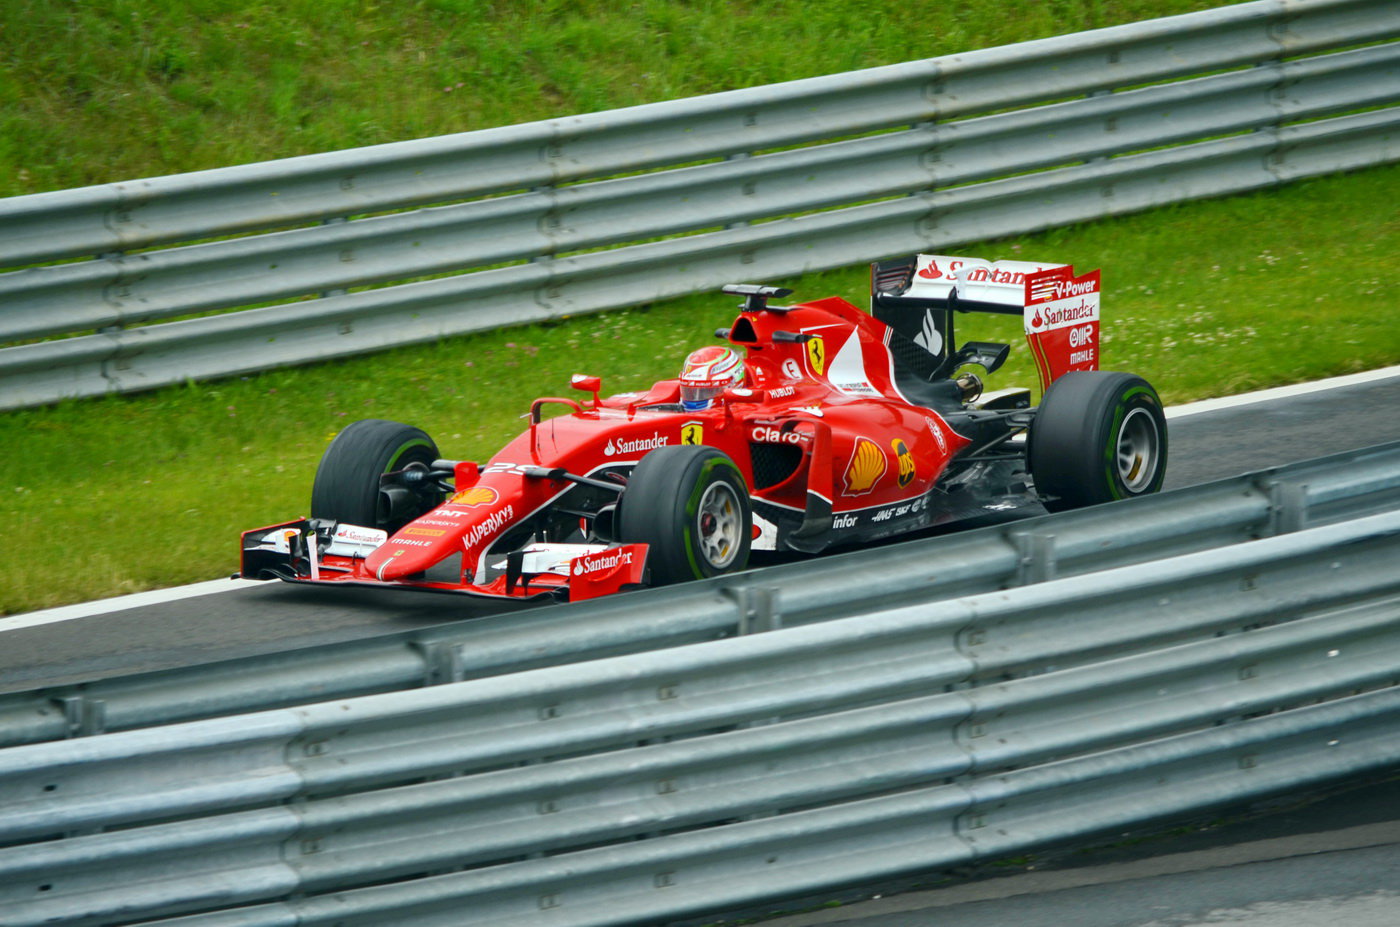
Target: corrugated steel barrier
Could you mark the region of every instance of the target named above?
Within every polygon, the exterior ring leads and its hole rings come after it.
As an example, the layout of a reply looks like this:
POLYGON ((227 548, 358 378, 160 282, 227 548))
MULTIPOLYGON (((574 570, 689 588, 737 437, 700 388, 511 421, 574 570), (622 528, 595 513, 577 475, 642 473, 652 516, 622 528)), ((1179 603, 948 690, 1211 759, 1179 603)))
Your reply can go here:
POLYGON ((1400 159, 1400 42, 1400 8, 1394 0, 1260 0, 1215 10, 921 61, 663 103, 451 136, 0 200, 0 268, 0 324, 0 409, 257 370, 661 299, 743 279, 774 278, 921 249, 929 250, 1400 159))
MULTIPOLYGON (((1041 573, 1045 581, 1009 588, 868 598, 860 614, 756 633, 403 691, 0 749, 0 920, 9 925, 170 923, 190 927, 457 925, 467 909, 474 925, 646 925, 739 905, 1005 855, 1044 844, 1385 768, 1400 760, 1400 526, 1398 444, 1272 474, 1027 522, 1031 542, 1018 557, 999 530, 976 532, 971 545, 1002 566, 935 557, 971 534, 887 549, 907 569, 922 559, 924 575, 1041 573), (1216 543, 1194 544, 1184 534, 1142 542, 1159 554, 1209 547, 1141 563, 1124 535, 1082 532, 1087 515, 1149 515, 1154 505, 1192 522, 1216 543), (1054 576, 1078 545, 1096 549, 1110 569, 1054 576), (1201 501, 1260 509, 1253 523, 1211 518, 1201 501), (1312 527, 1314 515, 1331 510, 1336 522, 1312 527)), ((822 560, 827 573, 871 589, 860 555, 822 560)))
POLYGON ((633 593, 598 602, 515 612, 363 640, 71 685, 0 694, 0 747, 435 685, 818 622, 941 598, 985 592, 1208 549, 1343 520, 1400 504, 1400 442, 1226 479, 1162 495, 785 565, 664 589, 633 593))

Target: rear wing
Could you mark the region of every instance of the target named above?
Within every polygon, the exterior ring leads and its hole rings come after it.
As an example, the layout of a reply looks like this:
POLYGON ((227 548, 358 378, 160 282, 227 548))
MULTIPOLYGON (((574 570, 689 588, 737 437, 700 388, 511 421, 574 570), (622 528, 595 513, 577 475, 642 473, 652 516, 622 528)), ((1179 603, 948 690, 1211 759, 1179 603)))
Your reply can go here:
POLYGON ((1025 334, 1037 365, 1043 390, 1068 371, 1098 369, 1100 270, 1077 276, 1070 265, 1014 261, 990 261, 974 258, 922 254, 872 265, 871 313, 930 356, 916 366, 943 376, 952 372, 943 369, 954 355, 953 311, 1021 315, 1025 334))

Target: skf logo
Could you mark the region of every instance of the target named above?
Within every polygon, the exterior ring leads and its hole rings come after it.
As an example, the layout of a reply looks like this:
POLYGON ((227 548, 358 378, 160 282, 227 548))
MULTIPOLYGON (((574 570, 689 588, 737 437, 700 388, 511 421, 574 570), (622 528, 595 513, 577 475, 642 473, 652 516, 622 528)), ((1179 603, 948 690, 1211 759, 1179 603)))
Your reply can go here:
POLYGON ((817 335, 806 342, 806 350, 809 366, 816 375, 823 375, 826 361, 826 355, 823 338, 817 335))
POLYGON ((877 444, 867 438, 858 438, 852 457, 845 470, 843 477, 845 486, 844 495, 855 496, 869 493, 875 484, 884 474, 887 468, 887 457, 877 444))
POLYGON ((703 423, 692 421, 684 424, 681 428, 681 445, 703 445, 704 441, 704 434, 703 423))
POLYGON ((490 487, 471 487, 452 496, 448 501, 453 504, 471 507, 482 505, 488 505, 495 504, 499 498, 498 493, 490 487))
POLYGON ((901 439, 895 438, 892 443, 892 448, 896 454, 898 465, 898 486, 902 488, 908 485, 915 477, 915 463, 912 455, 906 443, 901 439))

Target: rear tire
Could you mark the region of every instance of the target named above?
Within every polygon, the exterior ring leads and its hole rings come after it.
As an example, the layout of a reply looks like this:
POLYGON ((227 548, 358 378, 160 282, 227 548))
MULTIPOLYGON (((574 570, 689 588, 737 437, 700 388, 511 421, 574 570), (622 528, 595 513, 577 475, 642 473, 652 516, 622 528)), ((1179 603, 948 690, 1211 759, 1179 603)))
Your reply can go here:
POLYGON ((1028 463, 1036 489, 1049 511, 1058 511, 1154 493, 1161 489, 1167 462, 1167 430, 1161 402, 1155 390, 1143 378, 1122 372, 1070 372, 1052 383, 1035 415, 1029 431, 1028 463))
POLYGON ((752 539, 752 518, 747 487, 741 471, 728 456, 713 448, 701 446, 674 446, 657 449, 645 455, 631 474, 617 510, 619 540, 626 542, 644 542, 650 546, 647 561, 653 585, 662 585, 739 571, 746 567, 752 539))
POLYGON ((338 434, 325 451, 314 479, 311 501, 311 517, 384 530, 391 533, 442 502, 441 492, 417 494, 397 486, 385 491, 379 483, 382 474, 403 469, 411 463, 430 464, 439 457, 438 447, 427 433, 418 428, 393 421, 371 419, 354 422, 338 434))

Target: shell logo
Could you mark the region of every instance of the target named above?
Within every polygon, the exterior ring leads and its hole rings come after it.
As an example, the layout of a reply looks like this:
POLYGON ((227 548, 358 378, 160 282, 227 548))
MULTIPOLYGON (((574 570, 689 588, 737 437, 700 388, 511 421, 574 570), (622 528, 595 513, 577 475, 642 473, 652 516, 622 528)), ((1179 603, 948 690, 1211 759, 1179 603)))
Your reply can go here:
POLYGON ((892 441, 892 448, 896 454, 898 465, 898 486, 902 488, 912 482, 915 476, 915 464, 913 456, 905 442, 897 438, 892 441))
POLYGON ((452 496, 448 501, 453 504, 467 506, 489 505, 497 502, 499 498, 497 491, 489 487, 471 487, 452 496))
POLYGON ((855 496, 869 493, 875 484, 885 473, 888 465, 886 455, 874 441, 862 437, 857 440, 851 459, 846 468, 843 477, 845 485, 844 495, 855 496))

